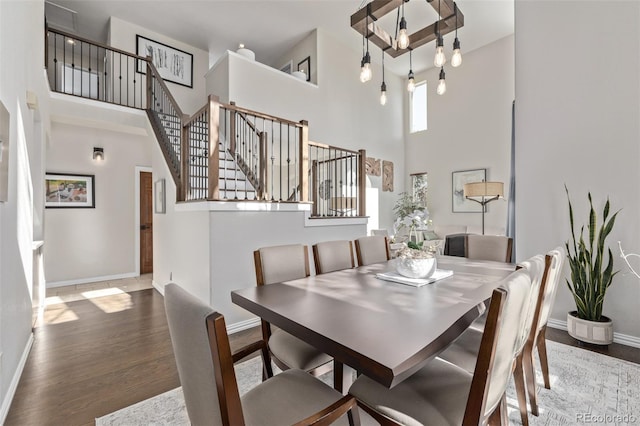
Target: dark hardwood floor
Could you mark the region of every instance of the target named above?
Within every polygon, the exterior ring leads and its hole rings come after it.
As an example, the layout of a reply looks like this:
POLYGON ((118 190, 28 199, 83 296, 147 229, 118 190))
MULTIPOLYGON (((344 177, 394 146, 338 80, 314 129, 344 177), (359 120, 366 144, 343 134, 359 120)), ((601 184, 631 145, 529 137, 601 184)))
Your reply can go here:
MULTIPOLYGON (((163 298, 157 291, 150 289, 86 300, 76 301, 47 307, 43 323, 35 329, 35 341, 6 421, 5 425, 94 425, 94 419, 179 386, 164 309, 163 298)), ((614 344, 607 348, 589 347, 585 348, 640 364, 640 349, 614 344)), ((258 327, 231 336, 232 351, 260 337, 260 332, 258 327)), ((548 339, 575 346, 581 346, 563 330, 547 329, 548 339)))

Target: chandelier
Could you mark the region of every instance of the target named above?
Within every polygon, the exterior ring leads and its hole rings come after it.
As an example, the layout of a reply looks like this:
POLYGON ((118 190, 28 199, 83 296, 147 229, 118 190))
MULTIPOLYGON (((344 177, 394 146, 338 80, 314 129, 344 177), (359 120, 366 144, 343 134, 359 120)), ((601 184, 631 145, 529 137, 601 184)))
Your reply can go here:
POLYGON ((351 16, 351 27, 363 35, 363 53, 361 64, 360 80, 364 83, 372 79, 371 60, 369 45, 370 41, 382 50, 382 67, 381 104, 386 103, 386 85, 384 79, 384 53, 395 58, 408 52, 410 57, 409 73, 407 79, 407 91, 412 92, 415 87, 414 75, 412 68, 412 51, 435 40, 436 44, 434 60, 434 65, 440 69, 437 92, 440 96, 445 93, 446 89, 444 65, 446 61, 443 38, 445 34, 455 31, 455 37, 453 45, 453 52, 450 63, 453 68, 461 65, 462 59, 460 48, 460 42, 457 36, 457 30, 464 25, 464 16, 453 0, 426 0, 427 4, 434 8, 439 17, 434 23, 409 34, 409 21, 405 18, 404 5, 410 0, 372 0, 351 16), (381 18, 397 10, 396 30, 393 37, 376 22, 381 18))

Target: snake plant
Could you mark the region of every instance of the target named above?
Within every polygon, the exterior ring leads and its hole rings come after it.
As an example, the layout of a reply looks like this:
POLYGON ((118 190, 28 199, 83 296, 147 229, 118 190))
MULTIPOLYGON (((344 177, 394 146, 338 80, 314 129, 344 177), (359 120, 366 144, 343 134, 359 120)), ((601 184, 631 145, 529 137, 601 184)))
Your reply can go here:
POLYGON ((619 210, 609 217, 611 203, 607 200, 602 213, 602 223, 598 226, 597 215, 593 205, 591 193, 587 193, 590 205, 589 220, 587 227, 588 241, 584 238, 585 225, 580 228, 579 240, 577 239, 574 227, 574 215, 568 189, 565 185, 569 208, 569 215, 572 238, 565 243, 571 274, 571 280, 566 280, 575 301, 579 318, 592 321, 600 321, 602 316, 602 308, 606 292, 617 272, 613 272, 613 258, 611 249, 607 247, 608 260, 605 267, 605 240, 612 230, 619 210))

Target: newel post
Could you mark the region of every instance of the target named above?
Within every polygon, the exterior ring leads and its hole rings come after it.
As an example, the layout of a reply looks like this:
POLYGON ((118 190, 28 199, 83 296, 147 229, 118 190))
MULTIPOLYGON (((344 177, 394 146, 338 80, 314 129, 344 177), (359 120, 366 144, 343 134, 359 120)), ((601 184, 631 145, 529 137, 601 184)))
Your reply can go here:
POLYGON ((229 149, 235 160, 236 157, 237 134, 236 131, 236 112, 235 107, 236 103, 233 101, 230 102, 231 107, 229 110, 230 119, 229 128, 229 134, 230 138, 229 145, 229 149))
POLYGON ((208 119, 209 125, 209 150, 208 167, 209 171, 208 192, 208 200, 216 200, 220 199, 219 194, 219 161, 220 157, 219 146, 219 129, 220 107, 219 97, 213 95, 209 95, 209 115, 208 119))
POLYGON ((359 152, 358 165, 358 202, 359 206, 358 213, 359 216, 366 216, 366 150, 360 148, 359 152))
POLYGON ((300 120, 301 125, 299 129, 300 134, 299 139, 299 151, 300 155, 299 168, 300 190, 300 202, 309 202, 309 184, 308 180, 309 176, 309 152, 308 125, 308 121, 304 120, 300 120))

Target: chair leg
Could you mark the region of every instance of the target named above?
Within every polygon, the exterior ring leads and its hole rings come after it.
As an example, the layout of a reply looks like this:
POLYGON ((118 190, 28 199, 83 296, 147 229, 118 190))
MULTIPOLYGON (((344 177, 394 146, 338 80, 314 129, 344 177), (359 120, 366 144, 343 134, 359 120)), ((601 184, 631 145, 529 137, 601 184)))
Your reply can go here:
POLYGON ((538 351, 540 361, 541 371, 543 376, 545 388, 550 389, 549 369, 548 364, 546 345, 546 339, 545 335, 546 329, 545 325, 540 332, 536 343, 538 351))
POLYGON ((516 359, 515 363, 514 376, 514 380, 516 393, 521 417, 523 426, 528 426, 528 418, 526 396, 525 381, 524 377, 523 364, 523 356, 521 353, 516 359))
POLYGON ((342 363, 337 361, 334 358, 333 365, 333 371, 334 389, 343 394, 343 373, 344 367, 342 363))
POLYGON ((537 396, 536 391, 535 371, 533 363, 533 352, 534 348, 532 343, 528 342, 526 343, 522 356, 523 366, 527 390, 529 397, 529 401, 531 408, 531 413, 536 416, 538 416, 537 396))
POLYGON ((262 380, 263 382, 272 377, 273 377, 273 372, 271 364, 271 358, 268 347, 265 347, 261 349, 261 353, 263 360, 263 369, 262 380))
POLYGON ((487 426, 500 426, 509 424, 508 419, 507 407, 506 400, 506 394, 503 394, 500 402, 493 412, 489 416, 487 420, 487 426))
POLYGON ((360 426, 361 423, 359 413, 359 409, 357 404, 355 404, 347 413, 349 424, 351 426, 360 426))

